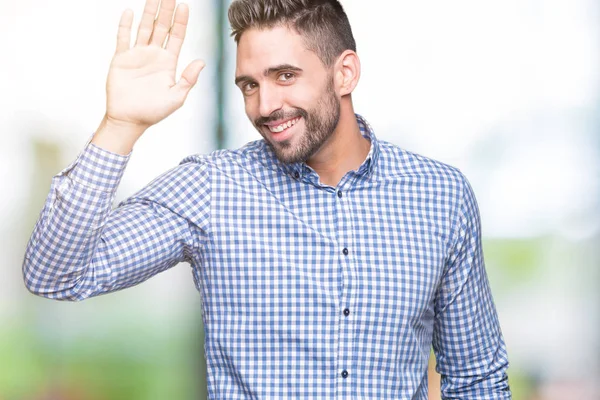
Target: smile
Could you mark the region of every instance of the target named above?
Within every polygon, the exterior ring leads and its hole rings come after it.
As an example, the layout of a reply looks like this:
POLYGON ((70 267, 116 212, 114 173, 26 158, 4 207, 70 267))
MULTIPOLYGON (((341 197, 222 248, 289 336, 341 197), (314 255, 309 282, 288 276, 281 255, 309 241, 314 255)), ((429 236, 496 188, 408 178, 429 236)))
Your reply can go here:
POLYGON ((299 121, 301 117, 298 117, 293 119, 279 125, 267 125, 267 126, 272 133, 279 133, 289 128, 294 125, 299 121))

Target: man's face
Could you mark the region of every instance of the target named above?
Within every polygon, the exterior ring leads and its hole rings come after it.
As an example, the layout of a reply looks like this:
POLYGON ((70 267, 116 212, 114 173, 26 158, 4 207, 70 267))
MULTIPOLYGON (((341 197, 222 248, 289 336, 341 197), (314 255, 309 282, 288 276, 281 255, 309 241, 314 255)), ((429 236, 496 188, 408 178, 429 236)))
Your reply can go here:
POLYGON ((245 109, 249 119, 273 150, 279 160, 286 163, 306 161, 315 154, 333 133, 338 123, 340 112, 340 102, 335 92, 332 72, 324 66, 316 54, 305 47, 302 37, 285 26, 262 30, 251 29, 243 33, 239 42, 237 52, 236 83, 244 95, 245 109))

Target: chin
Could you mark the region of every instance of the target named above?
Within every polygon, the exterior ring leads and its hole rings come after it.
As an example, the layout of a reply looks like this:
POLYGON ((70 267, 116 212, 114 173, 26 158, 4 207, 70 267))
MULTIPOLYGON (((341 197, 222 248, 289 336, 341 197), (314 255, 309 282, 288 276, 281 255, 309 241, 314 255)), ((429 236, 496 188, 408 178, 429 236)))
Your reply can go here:
POLYGON ((281 149, 277 147, 274 151, 274 152, 279 161, 280 161, 285 164, 291 164, 299 161, 300 160, 296 160, 294 156, 294 152, 289 150, 287 151, 281 151, 281 149))

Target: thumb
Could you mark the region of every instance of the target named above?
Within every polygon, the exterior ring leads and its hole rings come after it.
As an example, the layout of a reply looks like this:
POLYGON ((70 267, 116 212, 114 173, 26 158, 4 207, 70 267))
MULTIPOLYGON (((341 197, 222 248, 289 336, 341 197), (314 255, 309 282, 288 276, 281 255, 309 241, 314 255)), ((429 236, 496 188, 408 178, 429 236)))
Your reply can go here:
POLYGON ((180 79, 173 88, 185 96, 196 83, 199 75, 201 71, 205 65, 204 61, 198 59, 191 62, 183 71, 180 79))

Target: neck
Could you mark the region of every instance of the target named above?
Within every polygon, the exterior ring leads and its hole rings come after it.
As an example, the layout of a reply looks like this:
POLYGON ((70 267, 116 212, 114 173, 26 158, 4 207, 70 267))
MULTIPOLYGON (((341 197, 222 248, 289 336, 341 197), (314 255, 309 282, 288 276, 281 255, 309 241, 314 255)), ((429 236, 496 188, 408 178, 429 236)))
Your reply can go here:
POLYGON ((359 126, 356 119, 351 101, 349 97, 343 98, 340 105, 340 120, 333 134, 323 145, 306 163, 316 171, 319 176, 321 183, 335 187, 347 172, 358 169, 365 160, 370 148, 370 141, 362 136, 359 126))

